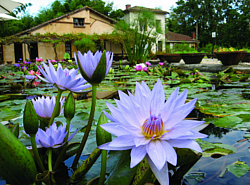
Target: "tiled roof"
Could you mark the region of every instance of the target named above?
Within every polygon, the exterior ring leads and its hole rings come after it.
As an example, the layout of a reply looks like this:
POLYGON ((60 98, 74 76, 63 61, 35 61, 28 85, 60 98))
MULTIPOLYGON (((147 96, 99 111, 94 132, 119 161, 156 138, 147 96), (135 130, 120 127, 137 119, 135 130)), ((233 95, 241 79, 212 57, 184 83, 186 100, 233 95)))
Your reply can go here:
POLYGON ((125 10, 123 10, 124 13, 128 12, 132 12, 141 11, 142 9, 157 13, 164 14, 170 13, 169 12, 158 9, 146 8, 147 7, 135 6, 133 7, 131 7, 125 10))
POLYGON ((23 31, 16 34, 14 35, 16 36, 20 36, 26 34, 28 34, 33 31, 49 24, 57 21, 63 18, 71 15, 81 11, 84 10, 89 10, 107 19, 112 23, 114 23, 117 21, 113 19, 103 14, 102 14, 99 12, 87 6, 81 8, 68 13, 53 19, 49 20, 45 22, 35 26, 29 29, 23 31))
POLYGON ((194 39, 193 40, 190 36, 176 33, 169 31, 167 31, 166 36, 167 43, 168 42, 172 42, 170 41, 179 42, 183 41, 186 42, 199 42, 198 40, 194 39))

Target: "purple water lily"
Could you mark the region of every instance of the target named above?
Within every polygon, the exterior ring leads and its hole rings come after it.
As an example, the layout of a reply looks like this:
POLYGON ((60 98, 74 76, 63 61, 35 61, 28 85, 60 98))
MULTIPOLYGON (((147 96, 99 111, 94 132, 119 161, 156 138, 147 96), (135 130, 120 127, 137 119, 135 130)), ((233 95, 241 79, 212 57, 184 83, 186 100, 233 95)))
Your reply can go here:
POLYGON ((102 125, 103 129, 117 136, 112 142, 100 146, 99 149, 110 150, 124 150, 131 149, 131 162, 130 167, 133 168, 135 166, 146 156, 148 162, 152 170, 160 183, 161 184, 168 184, 168 162, 176 167, 177 161, 177 155, 173 147, 182 148, 189 148, 201 152, 202 151, 198 143, 192 139, 208 137, 206 135, 198 132, 194 128, 204 123, 204 121, 184 120, 189 113, 194 109, 196 100, 196 98, 189 102, 185 103, 187 96, 187 89, 178 96, 179 88, 175 89, 166 102, 164 89, 159 79, 151 92, 145 82, 140 83, 136 83, 135 96, 128 92, 128 95, 119 90, 120 100, 116 100, 117 107, 114 107, 112 104, 106 103, 111 112, 111 115, 105 112, 104 113, 111 122, 106 124, 102 125))
POLYGON ((29 75, 25 75, 24 77, 29 80, 32 80, 36 78, 36 76, 29 75))
MULTIPOLYGON (((36 99, 32 99, 32 102, 38 116, 44 118, 51 118, 52 114, 53 111, 55 106, 56 100, 55 96, 54 95, 51 99, 48 95, 47 97, 41 96, 43 97, 39 97, 36 99)), ((66 98, 61 98, 60 101, 60 105, 61 109, 60 114, 63 113, 63 106, 65 99, 66 98)))
POLYGON ((97 51, 94 55, 90 50, 86 53, 84 53, 84 55, 79 51, 76 53, 74 53, 74 56, 81 73, 86 80, 90 83, 93 84, 97 84, 101 82, 109 72, 110 68, 112 64, 113 58, 113 53, 109 52, 105 52, 106 60, 106 70, 102 64, 101 59, 103 52, 99 51, 97 51), (98 73, 95 73, 95 72, 99 65, 100 65, 98 73))
POLYGON ((55 69, 53 65, 49 62, 48 61, 49 65, 48 67, 43 61, 42 64, 44 68, 43 70, 42 66, 37 66, 40 71, 45 78, 42 77, 38 75, 39 78, 44 81, 52 84, 58 88, 59 88, 62 90, 69 90, 75 92, 81 92, 85 89, 91 87, 89 84, 85 85, 87 82, 84 78, 82 78, 81 74, 77 74, 78 70, 73 69, 69 70, 67 68, 63 69, 60 63, 58 64, 57 71, 55 69))
MULTIPOLYGON (((42 146, 46 148, 57 148, 65 144, 63 141, 67 134, 66 127, 67 123, 65 123, 57 128, 57 126, 55 122, 50 126, 50 127, 46 129, 46 131, 43 130, 39 128, 37 133, 35 137, 36 141, 37 144, 42 146)), ((70 141, 74 136, 78 130, 77 129, 74 133, 69 136, 68 141, 70 141)), ((70 133, 71 129, 71 127, 69 130, 70 133)))

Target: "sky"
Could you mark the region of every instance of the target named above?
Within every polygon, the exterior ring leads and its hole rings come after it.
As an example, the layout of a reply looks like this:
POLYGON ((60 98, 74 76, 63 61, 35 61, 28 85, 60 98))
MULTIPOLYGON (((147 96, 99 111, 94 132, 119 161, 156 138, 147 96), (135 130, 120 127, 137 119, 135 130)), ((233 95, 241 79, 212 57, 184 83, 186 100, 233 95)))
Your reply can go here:
MULTIPOLYGON (((118 0, 109 0, 111 1, 106 0, 106 2, 112 2, 114 3, 113 8, 116 9, 120 9, 124 10, 126 4, 130 4, 132 6, 141 6, 149 8, 160 8, 165 11, 170 11, 170 7, 172 6, 176 6, 175 2, 177 2, 177 0, 165 0, 167 1, 159 0, 118 0)), ((47 7, 55 0, 20 0, 20 2, 26 3, 30 3, 29 2, 33 4, 28 10, 30 14, 34 14, 38 13, 39 9, 42 7, 47 7)), ((15 0, 17 1, 19 0, 15 0)))

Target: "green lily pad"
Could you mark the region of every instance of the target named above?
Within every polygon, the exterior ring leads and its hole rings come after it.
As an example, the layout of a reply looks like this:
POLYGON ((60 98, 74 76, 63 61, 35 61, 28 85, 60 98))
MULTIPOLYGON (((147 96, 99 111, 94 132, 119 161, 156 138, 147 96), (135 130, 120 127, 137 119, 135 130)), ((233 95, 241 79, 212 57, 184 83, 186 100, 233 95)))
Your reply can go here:
POLYGON ((230 145, 218 143, 211 143, 206 141, 200 140, 202 139, 197 139, 197 141, 201 147, 203 151, 203 157, 210 157, 214 155, 221 155, 219 156, 228 155, 234 153, 237 151, 236 148, 230 145))
POLYGON ((239 178, 247 173, 248 173, 248 172, 250 169, 248 165, 243 161, 237 161, 227 166, 228 171, 235 175, 235 176, 239 178))
POLYGON ((221 118, 217 119, 214 123, 215 126, 227 128, 232 128, 238 124, 238 123, 242 122, 242 119, 240 117, 236 116, 228 116, 221 118))

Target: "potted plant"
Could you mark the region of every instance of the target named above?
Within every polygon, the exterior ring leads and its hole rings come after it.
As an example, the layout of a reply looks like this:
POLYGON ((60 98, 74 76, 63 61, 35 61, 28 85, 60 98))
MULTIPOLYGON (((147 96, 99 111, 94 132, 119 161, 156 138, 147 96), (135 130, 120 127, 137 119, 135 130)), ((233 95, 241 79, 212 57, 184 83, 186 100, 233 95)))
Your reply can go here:
POLYGON ((175 44, 173 48, 173 53, 179 54, 182 59, 183 59, 186 64, 196 64, 200 63, 205 55, 205 53, 200 53, 194 48, 189 46, 189 44, 181 43, 183 44, 175 44))
POLYGON ((180 55, 183 60, 184 60, 185 64, 197 64, 201 63, 202 60, 206 54, 207 53, 193 52, 188 52, 184 53, 181 53, 180 55))
POLYGON ((245 49, 242 50, 247 52, 243 58, 242 57, 241 62, 250 62, 250 49, 243 48, 245 49))
POLYGON ((223 65, 238 65, 241 60, 242 60, 245 55, 246 55, 247 51, 239 50, 237 50, 233 48, 218 48, 220 49, 215 52, 215 53, 218 59, 219 60, 221 61, 223 65))

